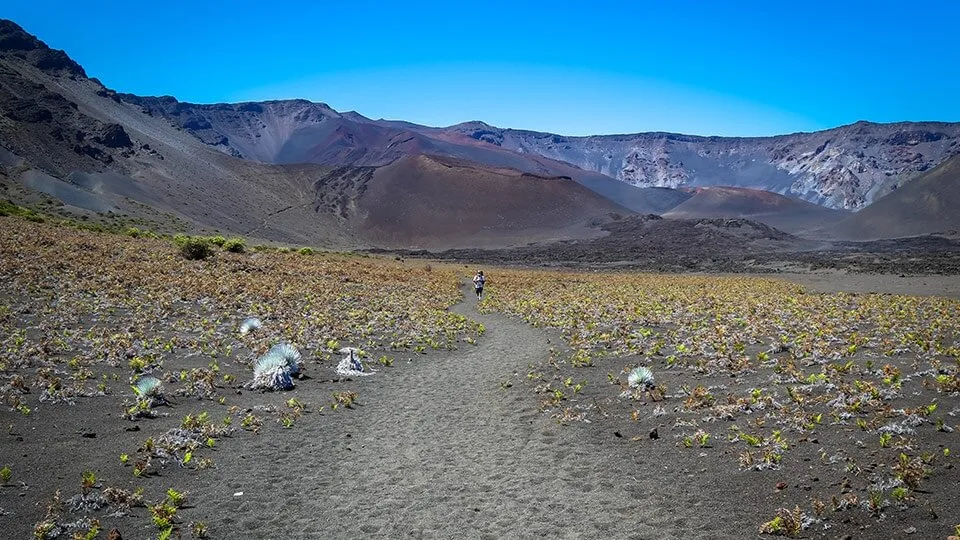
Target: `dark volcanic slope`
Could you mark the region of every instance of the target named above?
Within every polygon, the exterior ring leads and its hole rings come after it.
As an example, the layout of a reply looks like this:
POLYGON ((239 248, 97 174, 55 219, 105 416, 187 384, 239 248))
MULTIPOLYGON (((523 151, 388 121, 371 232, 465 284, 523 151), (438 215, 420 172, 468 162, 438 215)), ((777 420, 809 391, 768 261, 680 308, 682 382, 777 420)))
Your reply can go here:
POLYGON ((960 230, 960 156, 955 156, 943 164, 893 192, 833 227, 831 231, 841 238, 864 239, 891 238, 960 230))
POLYGON ((741 219, 708 219, 692 220, 664 219, 655 215, 629 217, 601 226, 607 234, 596 238, 498 250, 454 249, 430 256, 456 260, 503 264, 525 264, 541 266, 560 265, 584 265, 589 267, 612 266, 635 267, 658 271, 693 270, 718 271, 734 271, 742 268, 744 259, 772 253, 785 253, 801 249, 808 249, 816 245, 760 223, 741 219))
POLYGON ((388 164, 404 155, 434 150, 432 142, 417 133, 355 121, 323 104, 300 100, 287 100, 230 104, 201 105, 181 102, 172 97, 142 97, 130 94, 117 94, 121 100, 140 107, 145 114, 164 118, 218 150, 240 158, 267 163, 314 163, 332 165, 378 166, 388 164))
POLYGON ((141 113, 140 107, 124 102, 96 80, 85 77, 83 70, 61 52, 53 50, 9 21, 0 21, 0 182, 10 195, 22 189, 50 194, 78 212, 111 212, 158 217, 162 211, 195 226, 281 241, 346 247, 366 245, 340 226, 342 219, 328 212, 316 212, 314 185, 330 168, 314 165, 280 166, 241 160, 217 151, 162 119, 141 113))
POLYGON ((338 248, 394 246, 407 241, 419 247, 440 248, 476 242, 486 246, 503 246, 531 240, 578 237, 597 233, 585 225, 612 212, 628 214, 628 210, 552 173, 572 169, 566 164, 542 165, 546 158, 526 159, 511 151, 482 145, 459 146, 413 133, 345 117, 323 105, 300 101, 194 107, 169 98, 141 98, 117 94, 89 77, 63 53, 53 50, 9 21, 0 21, 0 184, 9 194, 42 192, 62 200, 73 211, 161 215, 165 213, 202 228, 284 242, 338 248), (446 161, 406 157, 429 151, 483 158, 499 168, 446 161), (381 165, 395 164, 379 172, 356 164, 381 165), (519 164, 526 175, 509 168, 519 164), (219 133, 230 128, 230 140, 219 133))
POLYGON ((564 238, 583 238, 602 234, 597 225, 610 220, 611 214, 627 214, 627 210, 605 199, 567 178, 538 176, 509 169, 493 169, 449 158, 411 156, 377 170, 357 203, 358 211, 357 227, 362 227, 363 235, 383 245, 402 246, 489 246, 564 238))
POLYGON ((770 192, 743 188, 727 187, 706 187, 693 190, 691 198, 665 213, 663 217, 688 219, 707 218, 743 218, 761 222, 786 232, 797 233, 817 229, 845 218, 849 213, 819 206, 811 203, 770 192))

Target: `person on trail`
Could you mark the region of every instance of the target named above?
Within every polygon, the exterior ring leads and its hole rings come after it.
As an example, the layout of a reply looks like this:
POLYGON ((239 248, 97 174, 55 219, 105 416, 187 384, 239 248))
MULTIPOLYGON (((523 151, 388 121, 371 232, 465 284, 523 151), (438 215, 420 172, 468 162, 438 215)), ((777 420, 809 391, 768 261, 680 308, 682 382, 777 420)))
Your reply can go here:
POLYGON ((475 287, 475 291, 479 301, 482 297, 482 295, 485 282, 483 271, 478 271, 476 275, 474 276, 473 281, 475 287))

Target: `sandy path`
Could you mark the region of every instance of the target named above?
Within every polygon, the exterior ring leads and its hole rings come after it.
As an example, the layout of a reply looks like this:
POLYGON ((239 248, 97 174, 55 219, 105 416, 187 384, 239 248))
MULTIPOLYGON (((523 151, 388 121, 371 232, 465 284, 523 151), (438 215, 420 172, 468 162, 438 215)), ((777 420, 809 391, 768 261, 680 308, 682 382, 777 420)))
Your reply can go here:
MULTIPOLYGON (((480 345, 446 355, 422 357, 364 379, 343 383, 344 388, 359 391, 359 406, 354 410, 324 412, 324 416, 308 415, 291 430, 272 436, 269 432, 241 445, 227 440, 216 457, 217 468, 203 473, 220 477, 199 490, 197 510, 214 505, 220 515, 206 517, 219 538, 254 534, 258 537, 348 538, 371 537, 408 538, 512 538, 545 537, 679 538, 716 537, 718 532, 702 529, 717 524, 694 516, 714 513, 699 505, 703 494, 682 490, 676 483, 644 475, 662 467, 643 445, 616 438, 585 437, 586 430, 560 426, 537 410, 535 396, 520 384, 505 390, 499 384, 516 372, 525 375, 527 364, 544 360, 549 346, 547 334, 501 315, 479 315, 470 296, 453 310, 482 322, 488 330, 480 345)), ((309 386, 306 380, 296 392, 298 399, 311 400, 309 386)))

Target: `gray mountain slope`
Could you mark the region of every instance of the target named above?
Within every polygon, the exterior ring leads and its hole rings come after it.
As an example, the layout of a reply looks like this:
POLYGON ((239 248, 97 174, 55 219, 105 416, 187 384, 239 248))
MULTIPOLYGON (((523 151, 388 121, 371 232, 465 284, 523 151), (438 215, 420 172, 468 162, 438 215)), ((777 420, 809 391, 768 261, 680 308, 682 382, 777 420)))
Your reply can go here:
POLYGON ((739 186, 789 195, 832 208, 859 209, 955 154, 960 153, 960 123, 935 122, 882 124, 860 122, 820 132, 753 138, 705 137, 664 133, 571 137, 528 131, 496 128, 482 123, 468 123, 449 127, 444 131, 462 134, 491 145, 526 153, 532 153, 567 162, 585 170, 596 171, 634 185, 645 187, 739 186))
POLYGON ((954 156, 939 166, 875 202, 870 206, 831 227, 826 230, 839 238, 858 239, 871 239, 890 238, 939 233, 955 233, 960 231, 960 156, 954 156))

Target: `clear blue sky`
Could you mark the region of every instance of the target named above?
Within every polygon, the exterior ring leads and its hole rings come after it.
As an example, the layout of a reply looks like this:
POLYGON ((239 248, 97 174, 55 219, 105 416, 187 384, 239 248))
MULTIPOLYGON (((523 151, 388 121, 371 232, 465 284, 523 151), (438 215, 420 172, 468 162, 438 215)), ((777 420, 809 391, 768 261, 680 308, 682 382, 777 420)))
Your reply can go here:
POLYGON ((374 118, 401 119, 429 125, 444 125, 480 119, 495 125, 577 135, 661 130, 709 135, 762 135, 827 128, 856 121, 960 120, 960 2, 949 1, 668 1, 438 2, 373 2, 361 0, 266 2, 150 2, 6 0, 0 6, 0 17, 10 18, 54 47, 63 49, 112 89, 146 95, 173 95, 182 101, 215 102, 303 97, 374 118))

